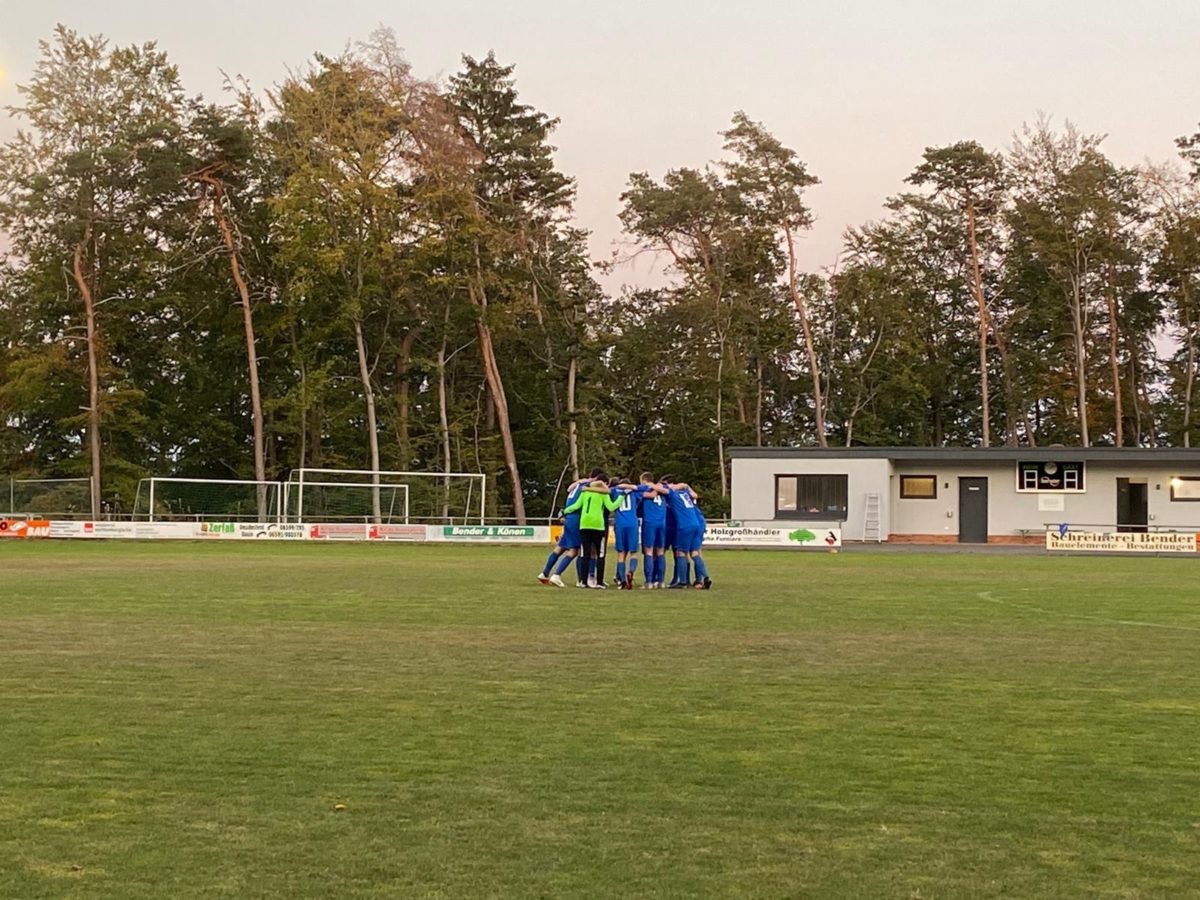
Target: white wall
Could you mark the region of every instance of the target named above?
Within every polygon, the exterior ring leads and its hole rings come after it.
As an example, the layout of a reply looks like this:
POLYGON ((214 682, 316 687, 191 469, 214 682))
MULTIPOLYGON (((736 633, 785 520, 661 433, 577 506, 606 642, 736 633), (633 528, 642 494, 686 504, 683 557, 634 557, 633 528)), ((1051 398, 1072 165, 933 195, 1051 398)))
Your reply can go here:
POLYGON ((1200 475, 1200 471, 1176 467, 1123 466, 1111 463, 1087 463, 1085 470, 1085 492, 1048 495, 1018 492, 1016 488, 1016 462, 1005 461, 984 465, 935 466, 904 462, 896 464, 890 492, 893 514, 890 531, 895 534, 958 534, 958 477, 963 476, 988 477, 989 535, 1013 535, 1020 530, 1040 530, 1045 524, 1067 522, 1078 529, 1087 526, 1111 526, 1117 523, 1117 478, 1143 479, 1149 484, 1148 497, 1149 526, 1200 528, 1200 503, 1171 502, 1169 480, 1176 475, 1200 475), (900 476, 904 474, 937 475, 939 495, 934 500, 900 498, 900 476), (1039 498, 1043 496, 1062 497, 1062 511, 1039 509, 1039 498))
POLYGON ((889 490, 890 461, 885 459, 810 459, 802 458, 736 458, 732 460, 732 499, 731 518, 749 524, 802 524, 812 527, 842 527, 844 540, 862 540, 864 526, 866 495, 871 492, 880 493, 881 511, 881 534, 886 540, 890 518, 891 494, 889 490), (775 476, 801 474, 844 474, 848 476, 848 504, 847 521, 819 520, 775 519, 775 476))

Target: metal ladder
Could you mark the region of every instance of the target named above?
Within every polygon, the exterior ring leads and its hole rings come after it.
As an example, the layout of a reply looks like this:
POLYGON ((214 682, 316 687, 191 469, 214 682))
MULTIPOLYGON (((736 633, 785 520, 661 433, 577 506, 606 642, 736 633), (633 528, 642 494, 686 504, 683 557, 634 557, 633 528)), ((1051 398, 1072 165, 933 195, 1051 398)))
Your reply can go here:
POLYGON ((863 536, 863 541, 881 542, 881 495, 877 493, 867 493, 865 497, 865 506, 863 536))

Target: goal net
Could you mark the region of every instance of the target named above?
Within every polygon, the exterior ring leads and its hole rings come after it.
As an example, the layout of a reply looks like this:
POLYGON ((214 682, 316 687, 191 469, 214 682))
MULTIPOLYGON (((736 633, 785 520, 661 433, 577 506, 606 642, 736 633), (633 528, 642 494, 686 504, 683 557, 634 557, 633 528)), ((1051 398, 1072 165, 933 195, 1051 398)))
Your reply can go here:
POLYGON ((364 521, 384 524, 416 522, 446 523, 483 521, 485 475, 476 473, 440 473, 395 471, 345 470, 302 468, 293 471, 284 486, 284 511, 289 521, 312 522, 364 521))
POLYGON ((10 479, 2 499, 7 508, 3 515, 67 518, 74 516, 87 516, 91 514, 91 479, 80 478, 10 479))
POLYGON ((211 520, 219 521, 274 522, 280 520, 282 491, 280 483, 239 480, 168 478, 153 477, 139 481, 133 512, 134 519, 146 519, 150 521, 211 520))

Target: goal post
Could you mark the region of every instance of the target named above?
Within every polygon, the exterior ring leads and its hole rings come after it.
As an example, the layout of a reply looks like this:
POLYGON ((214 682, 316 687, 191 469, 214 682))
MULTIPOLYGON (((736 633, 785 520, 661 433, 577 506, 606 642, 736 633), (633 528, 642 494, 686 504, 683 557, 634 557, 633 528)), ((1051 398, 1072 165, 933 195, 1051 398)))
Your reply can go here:
POLYGON ((133 512, 134 520, 144 518, 149 521, 174 520, 215 520, 265 522, 279 522, 282 517, 282 487, 279 482, 230 479, 152 477, 139 481, 133 512))
POLYGON ((8 488, 2 502, 8 507, 3 514, 10 516, 39 516, 58 517, 91 516, 91 477, 74 477, 70 478, 8 478, 8 488))
POLYGON ((396 522, 397 501, 403 499, 403 522, 484 523, 486 507, 486 475, 479 473, 452 473, 354 469, 300 468, 293 470, 284 486, 284 508, 287 519, 294 522, 349 519, 359 521, 396 522))
POLYGON ((334 522, 348 520, 360 520, 383 524, 408 524, 410 516, 409 495, 409 484, 380 481, 361 484, 335 481, 306 481, 298 483, 296 493, 292 494, 290 481, 285 487, 284 513, 290 521, 334 522))

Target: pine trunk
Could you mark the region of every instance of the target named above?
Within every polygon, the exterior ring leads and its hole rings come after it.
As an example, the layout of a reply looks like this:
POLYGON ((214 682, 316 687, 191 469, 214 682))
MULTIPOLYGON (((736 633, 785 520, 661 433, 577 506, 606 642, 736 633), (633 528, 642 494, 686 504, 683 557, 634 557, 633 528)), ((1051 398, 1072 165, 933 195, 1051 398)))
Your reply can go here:
POLYGON ((979 331, 979 352, 982 434, 982 447, 990 447, 990 395, 987 346, 988 329, 988 312, 983 289, 977 239, 975 210, 973 202, 968 202, 966 210, 967 214, 968 234, 972 271, 972 286, 978 309, 979 331))
POLYGON ((1122 387, 1119 362, 1119 325, 1117 317, 1117 304, 1111 285, 1106 297, 1109 319, 1109 358, 1113 389, 1115 446, 1120 447, 1124 445, 1124 433, 1122 387))
POLYGON ((825 406, 821 383, 821 373, 806 304, 797 284, 798 269, 794 234, 790 225, 784 222, 783 227, 786 238, 788 255, 789 287, 792 299, 800 320, 806 353, 808 359, 813 387, 814 409, 814 427, 818 446, 827 447, 825 423, 825 406))
POLYGON ((448 418, 448 410, 446 380, 447 346, 446 334, 444 330, 437 358, 439 423, 441 434, 442 465, 445 475, 443 482, 442 519, 448 521, 450 510, 450 496, 451 482, 449 474, 452 470, 451 442, 448 418))
POLYGON ((255 472, 258 521, 265 522, 267 517, 266 475, 264 422, 257 362, 256 342, 251 303, 247 283, 242 273, 233 233, 223 209, 223 191, 219 181, 207 180, 213 192, 212 201, 213 213, 221 233, 229 258, 231 273, 238 293, 243 315, 243 326, 247 356, 247 366, 251 405, 255 472))
POLYGON ((577 374, 578 365, 576 356, 572 356, 568 370, 567 397, 567 430, 569 461, 574 480, 578 480, 580 476, 578 444, 576 400, 577 374))
POLYGON ((1073 275, 1070 299, 1073 331, 1074 351, 1076 374, 1077 408, 1080 428, 1081 446, 1086 447, 1090 446, 1087 400, 1087 359, 1084 330, 1084 317, 1082 291, 1079 275, 1073 275))
POLYGON ((471 299, 477 310, 476 326, 485 378, 501 437, 506 466, 512 483, 513 511, 518 524, 526 525, 526 517, 522 485, 513 439, 506 395, 495 352, 490 328, 485 318, 487 307, 487 299, 480 286, 474 283, 470 289, 471 299))
POLYGON ((361 320, 355 318, 354 327, 360 378, 366 403, 368 440, 368 446, 370 459, 372 492, 372 515, 374 524, 381 524, 382 518, 380 488, 380 457, 375 395, 371 383, 371 378, 366 345, 361 320))
POLYGON ((96 323, 94 299, 89 278, 84 274, 83 261, 86 246, 91 240, 91 226, 89 222, 85 228, 84 236, 74 248, 73 263, 74 279, 83 299, 85 314, 88 372, 88 390, 89 400, 87 426, 90 457, 90 492, 91 516, 93 520, 100 518, 102 490, 101 475, 101 433, 99 401, 98 330, 96 323))
POLYGON ((1190 435, 1195 378, 1196 344, 1195 327, 1191 321, 1190 304, 1186 286, 1185 285, 1182 305, 1187 347, 1187 357, 1185 379, 1183 426, 1183 438, 1182 443, 1185 448, 1190 448, 1190 435))
POLYGON ((728 481, 725 462, 725 449, 723 429, 723 378, 725 351, 725 337, 721 335, 719 345, 719 356, 717 372, 716 423, 718 458, 720 477, 721 495, 723 499, 728 496, 728 481))

